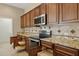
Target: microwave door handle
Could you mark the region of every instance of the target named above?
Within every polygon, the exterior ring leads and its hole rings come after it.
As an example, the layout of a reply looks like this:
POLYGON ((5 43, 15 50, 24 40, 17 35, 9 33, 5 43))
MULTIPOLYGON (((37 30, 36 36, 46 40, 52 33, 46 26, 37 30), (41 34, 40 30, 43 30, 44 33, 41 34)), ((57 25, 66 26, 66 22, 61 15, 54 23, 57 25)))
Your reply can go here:
POLYGON ((41 19, 41 23, 45 22, 44 21, 43 16, 41 19))
POLYGON ((45 23, 45 19, 44 16, 41 20, 43 24, 45 23))
POLYGON ((41 24, 42 22, 42 17, 41 19, 41 24))

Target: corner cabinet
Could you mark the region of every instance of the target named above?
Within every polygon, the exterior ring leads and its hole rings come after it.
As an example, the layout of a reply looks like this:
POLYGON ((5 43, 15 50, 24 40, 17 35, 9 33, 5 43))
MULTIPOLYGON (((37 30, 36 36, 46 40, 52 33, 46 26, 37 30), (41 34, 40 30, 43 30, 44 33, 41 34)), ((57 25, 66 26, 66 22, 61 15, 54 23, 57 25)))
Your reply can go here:
POLYGON ((58 12, 59 8, 58 10, 58 4, 54 3, 48 3, 47 6, 47 25, 52 25, 58 23, 58 12))
POLYGON ((76 3, 63 3, 65 4, 60 4, 60 21, 61 23, 68 22, 73 22, 78 21, 78 4, 76 3))

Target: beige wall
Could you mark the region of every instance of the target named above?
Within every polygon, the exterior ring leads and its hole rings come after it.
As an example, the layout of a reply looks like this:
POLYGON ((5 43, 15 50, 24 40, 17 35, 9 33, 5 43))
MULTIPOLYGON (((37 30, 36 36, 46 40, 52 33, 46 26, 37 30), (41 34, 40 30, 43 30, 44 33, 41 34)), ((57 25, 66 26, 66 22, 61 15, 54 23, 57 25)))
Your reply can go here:
POLYGON ((31 6, 29 6, 25 9, 25 13, 26 13, 36 7, 42 3, 31 3, 30 2, 31 6))
MULTIPOLYGON (((13 22, 13 35, 14 35, 21 30, 20 27, 20 16, 25 12, 23 11, 25 10, 21 9, 15 7, 9 6, 5 4, 0 4, 0 17, 8 18, 12 18, 13 22)), ((6 28, 7 28, 7 27, 6 26, 6 28)))

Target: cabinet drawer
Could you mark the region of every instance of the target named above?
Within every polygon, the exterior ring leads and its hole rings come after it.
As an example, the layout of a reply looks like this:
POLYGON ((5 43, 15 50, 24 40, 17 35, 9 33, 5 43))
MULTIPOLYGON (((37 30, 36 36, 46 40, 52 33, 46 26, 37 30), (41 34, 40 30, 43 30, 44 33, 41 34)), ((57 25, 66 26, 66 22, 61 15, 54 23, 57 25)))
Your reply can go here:
POLYGON ((56 56, 69 56, 69 55, 58 51, 54 51, 53 55, 56 56))
POLYGON ((73 48, 61 45, 57 44, 55 44, 55 52, 59 52, 62 53, 66 55, 70 55, 75 56, 73 55, 78 55, 78 50, 73 48))
POLYGON ((53 48, 53 44, 50 42, 45 41, 41 41, 42 46, 48 47, 49 48, 53 48))

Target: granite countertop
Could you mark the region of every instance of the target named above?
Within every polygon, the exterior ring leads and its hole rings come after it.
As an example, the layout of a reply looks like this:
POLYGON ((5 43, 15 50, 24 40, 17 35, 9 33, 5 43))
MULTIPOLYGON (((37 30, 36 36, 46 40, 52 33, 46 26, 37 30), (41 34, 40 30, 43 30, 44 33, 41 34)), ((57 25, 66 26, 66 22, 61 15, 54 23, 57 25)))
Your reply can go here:
POLYGON ((28 34, 16 34, 22 36, 30 37, 30 35, 28 34))
POLYGON ((79 49, 79 40, 78 39, 74 39, 61 37, 60 38, 56 37, 51 37, 53 38, 49 38, 41 39, 41 40, 50 42, 63 45, 66 46, 74 48, 79 49))
MULTIPOLYGON (((50 37, 52 38, 45 38, 40 40, 42 40, 50 42, 59 44, 70 47, 74 48, 79 49, 79 38, 74 38, 74 39, 67 37, 54 36, 50 37)), ((18 35, 24 36, 28 37, 38 35, 35 33, 18 33, 18 35)))
POLYGON ((16 35, 26 36, 27 37, 38 36, 38 33, 19 33, 16 35))

